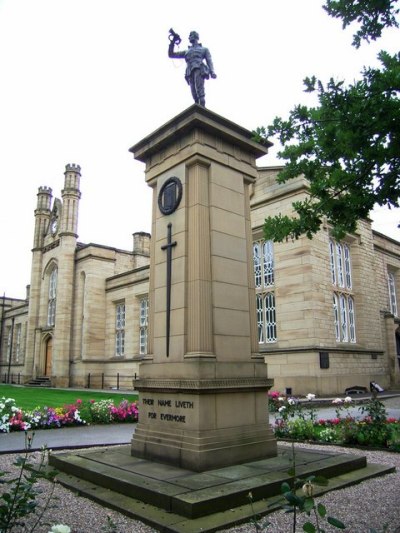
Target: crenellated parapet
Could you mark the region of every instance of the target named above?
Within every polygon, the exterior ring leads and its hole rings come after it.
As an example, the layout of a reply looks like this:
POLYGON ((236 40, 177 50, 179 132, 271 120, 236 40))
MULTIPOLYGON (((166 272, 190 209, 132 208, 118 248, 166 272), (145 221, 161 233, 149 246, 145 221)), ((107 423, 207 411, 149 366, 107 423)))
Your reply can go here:
POLYGON ((42 186, 38 188, 37 201, 37 205, 34 213, 35 217, 35 224, 34 241, 33 245, 34 249, 42 248, 44 239, 49 222, 51 211, 52 193, 52 189, 46 186, 42 186))
POLYGON ((51 208, 52 193, 52 189, 46 186, 42 186, 38 188, 37 201, 37 209, 40 210, 50 210, 51 208))
POLYGON ((76 164, 67 164, 65 172, 64 187, 62 191, 63 209, 60 230, 60 234, 64 233, 65 234, 73 235, 77 238, 78 217, 79 201, 81 197, 80 187, 81 167, 76 164))

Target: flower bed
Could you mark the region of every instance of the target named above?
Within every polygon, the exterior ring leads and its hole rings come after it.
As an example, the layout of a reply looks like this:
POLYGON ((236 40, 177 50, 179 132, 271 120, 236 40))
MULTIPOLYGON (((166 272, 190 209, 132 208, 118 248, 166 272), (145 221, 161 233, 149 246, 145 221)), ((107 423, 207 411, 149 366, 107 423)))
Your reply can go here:
POLYGON ((138 411, 137 402, 129 402, 125 399, 116 407, 111 399, 98 401, 91 400, 87 402, 77 399, 74 404, 65 405, 62 407, 45 407, 23 412, 16 404, 14 398, 7 398, 3 397, 0 401, 0 432, 7 433, 13 431, 22 431, 38 429, 48 429, 59 428, 68 426, 98 424, 107 424, 129 422, 137 422, 138 418, 138 411))
POLYGON ((350 411, 353 401, 351 397, 337 398, 331 403, 335 408, 336 417, 329 419, 318 419, 315 403, 315 395, 307 395, 308 402, 301 402, 295 398, 285 397, 282 393, 269 393, 271 411, 277 413, 273 428, 277 438, 345 445, 356 445, 382 448, 400 452, 400 420, 388 417, 384 404, 375 398, 370 399, 366 404, 359 407, 359 417, 351 416, 350 411))

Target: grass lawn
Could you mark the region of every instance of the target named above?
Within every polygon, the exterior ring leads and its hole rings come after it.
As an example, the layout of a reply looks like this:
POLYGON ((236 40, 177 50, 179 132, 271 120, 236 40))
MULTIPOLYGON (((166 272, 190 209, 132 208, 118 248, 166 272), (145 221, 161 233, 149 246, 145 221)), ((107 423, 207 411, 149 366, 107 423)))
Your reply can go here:
POLYGON ((20 386, 0 384, 0 398, 4 397, 15 399, 16 406, 24 410, 32 410, 37 407, 60 407, 66 404, 72 404, 78 399, 85 401, 93 400, 97 401, 105 399, 112 399, 115 405, 118 405, 124 398, 132 402, 138 399, 137 393, 130 393, 101 392, 85 390, 67 390, 20 386))

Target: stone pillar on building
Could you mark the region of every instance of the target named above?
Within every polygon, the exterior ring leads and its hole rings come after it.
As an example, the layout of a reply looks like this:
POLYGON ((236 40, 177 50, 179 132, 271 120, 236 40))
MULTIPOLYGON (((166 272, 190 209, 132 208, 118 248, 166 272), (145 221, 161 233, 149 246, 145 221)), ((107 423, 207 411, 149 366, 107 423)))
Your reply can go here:
POLYGON ((35 367, 35 342, 36 330, 38 326, 42 277, 43 250, 44 240, 48 227, 51 213, 52 191, 50 187, 43 186, 38 189, 36 209, 34 213, 35 219, 31 271, 31 276, 29 294, 29 300, 26 344, 25 353, 25 374, 24 378, 35 377, 39 369, 35 367))
POLYGON ((169 463, 196 471, 202 471, 276 455, 276 442, 269 426, 267 392, 272 384, 267 375, 267 366, 257 352, 254 283, 252 262, 249 191, 257 176, 256 159, 267 153, 267 147, 254 142, 249 131, 202 107, 195 104, 131 148, 135 158, 146 164, 146 181, 153 190, 153 212, 151 245, 149 353, 140 367, 140 380, 135 384, 140 393, 140 420, 132 442, 132 455, 152 460, 169 463))

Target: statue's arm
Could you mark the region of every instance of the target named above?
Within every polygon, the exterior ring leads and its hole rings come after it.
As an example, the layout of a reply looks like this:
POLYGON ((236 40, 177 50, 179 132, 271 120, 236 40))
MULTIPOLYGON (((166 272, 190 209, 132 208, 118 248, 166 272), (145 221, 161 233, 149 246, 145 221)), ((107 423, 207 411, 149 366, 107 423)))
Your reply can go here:
POLYGON ((175 44, 172 40, 169 45, 168 52, 168 56, 171 58, 185 58, 186 52, 187 51, 180 51, 178 52, 174 51, 174 46, 175 44))

